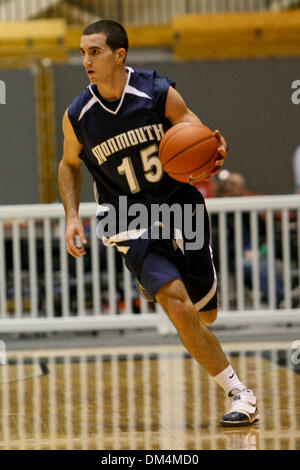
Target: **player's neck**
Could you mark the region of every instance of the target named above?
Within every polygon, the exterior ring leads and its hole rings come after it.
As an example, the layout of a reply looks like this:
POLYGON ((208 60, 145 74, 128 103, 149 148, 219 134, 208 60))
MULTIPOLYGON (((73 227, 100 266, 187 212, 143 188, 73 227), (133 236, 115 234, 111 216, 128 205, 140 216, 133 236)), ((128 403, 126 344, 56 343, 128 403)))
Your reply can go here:
POLYGON ((106 81, 104 80, 99 83, 96 83, 98 91, 103 98, 109 101, 120 99, 122 95, 127 82, 128 77, 127 70, 124 68, 113 75, 110 79, 106 81))

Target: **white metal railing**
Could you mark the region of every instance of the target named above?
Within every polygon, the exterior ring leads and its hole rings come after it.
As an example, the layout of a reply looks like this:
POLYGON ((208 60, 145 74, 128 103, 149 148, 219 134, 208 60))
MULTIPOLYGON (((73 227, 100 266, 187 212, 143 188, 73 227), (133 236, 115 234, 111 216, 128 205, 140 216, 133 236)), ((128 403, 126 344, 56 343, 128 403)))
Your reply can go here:
POLYGON ((261 196, 215 199, 207 200, 207 206, 212 219, 217 216, 217 221, 212 221, 212 232, 217 232, 214 242, 214 249, 219 252, 219 282, 220 310, 227 313, 220 314, 224 321, 218 320, 220 324, 247 324, 254 322, 258 324, 270 321, 277 323, 292 321, 300 321, 300 288, 300 251, 299 247, 300 233, 300 197, 295 195, 281 195, 277 196, 261 196), (248 270, 247 277, 251 276, 251 286, 246 278, 245 258, 243 254, 243 219, 245 215, 249 217, 250 242, 251 246, 251 257, 246 263, 248 270), (276 284, 281 284, 283 299, 276 299, 276 293, 280 290, 276 284), (228 220, 231 216, 233 224, 232 234, 228 233, 228 220), (268 283, 264 289, 268 298, 263 298, 262 282, 268 283), (260 234, 259 225, 263 225, 263 234, 260 234))
POLYGON ((300 4, 299 0, 272 0, 270 1, 269 2, 269 6, 268 8, 273 11, 278 11, 288 9, 295 7, 300 6, 300 4))
POLYGON ((94 21, 98 18, 112 18, 127 24, 157 24, 169 23, 173 16, 188 13, 209 13, 242 11, 277 10, 287 9, 291 7, 299 5, 299 0, 178 0, 93 0, 83 0, 75 5, 71 2, 59 0, 0 0, 0 21, 17 21, 37 18, 42 16, 45 17, 64 17, 68 22, 75 23, 88 23, 94 21))
POLYGON ((63 329, 74 330, 105 328, 119 328, 143 326, 147 327, 156 325, 157 317, 150 305, 137 294, 136 286, 121 257, 113 248, 103 248, 94 234, 96 233, 95 204, 81 204, 81 212, 90 242, 87 257, 75 261, 66 253, 64 237, 65 228, 64 211, 60 204, 43 205, 5 206, 0 208, 0 297, 0 331, 15 331, 15 327, 21 331, 31 331, 63 329), (137 315, 133 314, 135 308, 144 313, 137 315))
MULTIPOLYGON (((117 329, 146 327, 157 328, 162 334, 174 331, 169 321, 158 306, 147 302, 139 296, 134 278, 125 266, 123 258, 114 248, 106 248, 96 237, 95 203, 82 203, 80 213, 85 225, 88 239, 87 255, 81 259, 75 260, 66 253, 64 236, 65 228, 64 212, 61 204, 5 206, 0 207, 0 332, 32 331, 117 329)), ((300 195, 207 199, 207 205, 211 219, 212 243, 215 255, 219 281, 220 313, 216 325, 254 324, 265 322, 286 323, 290 321, 300 321, 300 291, 297 287, 300 283, 300 195), (248 214, 248 218, 252 255, 245 269, 243 254, 243 218, 248 214), (282 290, 282 299, 276 298, 278 279, 282 290), (261 219, 265 228, 263 235, 258 232, 261 219)))

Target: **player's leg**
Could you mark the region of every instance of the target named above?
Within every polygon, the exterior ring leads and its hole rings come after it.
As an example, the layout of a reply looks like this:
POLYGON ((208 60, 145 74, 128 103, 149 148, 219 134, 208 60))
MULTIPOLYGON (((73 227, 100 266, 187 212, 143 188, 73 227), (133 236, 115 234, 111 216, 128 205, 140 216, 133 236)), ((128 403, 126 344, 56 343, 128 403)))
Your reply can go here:
POLYGON ((210 375, 214 376, 218 374, 227 367, 229 363, 222 350, 219 343, 215 337, 199 318, 199 312, 197 312, 189 297, 183 282, 179 279, 175 279, 162 286, 156 295, 156 299, 165 311, 176 328, 183 343, 192 356, 205 368, 210 375))
POLYGON ((198 313, 192 302, 182 281, 177 278, 167 283, 160 288, 156 295, 156 299, 168 315, 170 319, 175 326, 183 344, 190 353, 205 369, 212 377, 224 390, 232 400, 232 404, 230 410, 222 417, 221 424, 224 426, 237 426, 251 424, 258 420, 258 412, 256 406, 256 398, 251 390, 249 390, 242 384, 226 358, 218 341, 212 333, 205 325, 201 319, 201 312, 198 313))
MULTIPOLYGON (((218 341, 209 329, 204 323, 212 322, 217 312, 217 305, 216 282, 213 270, 210 265, 211 261, 210 253, 206 253, 208 271, 203 278, 208 278, 207 282, 201 282, 196 273, 192 273, 191 280, 187 284, 190 292, 193 296, 193 302, 186 288, 187 277, 183 280, 174 257, 167 256, 161 246, 149 250, 144 260, 139 281, 142 295, 146 293, 152 300, 156 299, 168 315, 175 326, 184 345, 194 358, 203 366, 216 382, 232 399, 233 404, 229 411, 222 419, 221 424, 238 426, 254 422, 256 413, 255 398, 252 392, 248 392, 234 371, 226 358, 218 341), (239 410, 235 410, 238 402, 239 410), (237 401, 237 395, 242 399, 237 401)), ((203 270, 204 266, 203 259, 197 260, 203 270)))

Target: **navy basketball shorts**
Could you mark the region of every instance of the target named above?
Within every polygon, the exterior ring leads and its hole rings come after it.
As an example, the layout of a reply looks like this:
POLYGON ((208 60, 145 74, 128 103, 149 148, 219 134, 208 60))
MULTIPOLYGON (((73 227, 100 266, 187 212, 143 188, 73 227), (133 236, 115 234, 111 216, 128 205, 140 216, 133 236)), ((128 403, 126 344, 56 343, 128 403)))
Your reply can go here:
POLYGON ((181 249, 170 241, 164 240, 158 240, 151 245, 145 256, 142 267, 139 281, 155 301, 157 293, 162 286, 175 279, 180 279, 184 284, 193 304, 198 311, 206 311, 217 308, 218 304, 217 291, 217 280, 210 246, 206 244, 199 250, 191 250, 187 251, 183 254, 181 249))

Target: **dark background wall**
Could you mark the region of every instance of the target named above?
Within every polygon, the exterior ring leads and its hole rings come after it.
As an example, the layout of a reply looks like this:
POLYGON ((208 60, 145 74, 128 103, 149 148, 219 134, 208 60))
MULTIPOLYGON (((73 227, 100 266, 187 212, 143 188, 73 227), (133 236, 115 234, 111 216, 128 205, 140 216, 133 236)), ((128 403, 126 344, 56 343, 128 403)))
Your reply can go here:
MULTIPOLYGON (((294 189, 292 166, 292 154, 300 143, 300 106, 292 103, 292 82, 300 78, 300 59, 284 59, 271 59, 223 61, 176 62, 127 64, 140 68, 153 68, 175 80, 177 89, 183 96, 189 107, 212 129, 219 129, 228 140, 230 149, 225 168, 242 173, 246 178, 247 184, 252 190, 269 194, 279 194, 292 193, 294 189)), ((38 180, 36 158, 35 119, 32 78, 29 71, 0 71, 0 78, 7 83, 7 105, 0 105, 1 170, 0 177, 0 203, 38 202, 38 180)), ((57 164, 62 154, 62 141, 61 120, 64 111, 71 101, 89 84, 81 65, 54 66, 56 127, 57 137, 57 164)), ((92 183, 87 171, 83 171, 82 201, 93 200, 92 183)))
POLYGON ((34 203, 39 201, 38 188, 38 171, 37 160, 36 129, 33 76, 30 70, 0 70, 0 80, 4 80, 6 87, 6 104, 0 104, 0 204, 23 203, 34 203))

